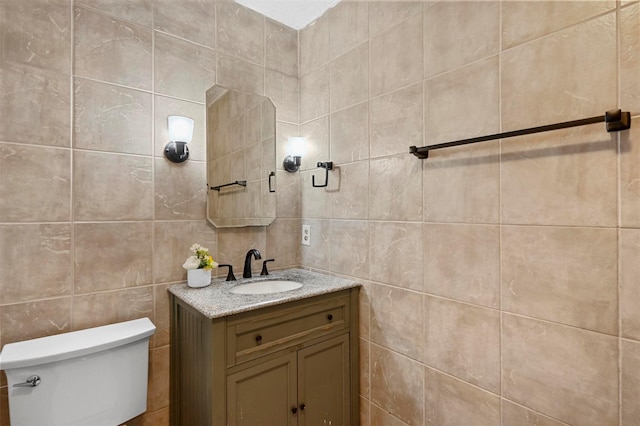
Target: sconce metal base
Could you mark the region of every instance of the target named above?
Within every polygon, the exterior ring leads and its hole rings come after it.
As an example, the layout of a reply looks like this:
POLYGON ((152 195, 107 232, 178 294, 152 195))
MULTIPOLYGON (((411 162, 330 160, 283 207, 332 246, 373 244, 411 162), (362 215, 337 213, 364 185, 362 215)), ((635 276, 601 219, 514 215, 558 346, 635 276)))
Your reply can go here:
POLYGON ((299 156, 293 156, 289 155, 284 159, 283 164, 284 169, 288 172, 293 173, 298 171, 301 164, 301 157, 299 156))
POLYGON ((164 150, 166 158, 175 163, 179 163, 183 162, 188 159, 189 155, 189 151, 186 142, 170 142, 165 146, 165 150, 164 150))

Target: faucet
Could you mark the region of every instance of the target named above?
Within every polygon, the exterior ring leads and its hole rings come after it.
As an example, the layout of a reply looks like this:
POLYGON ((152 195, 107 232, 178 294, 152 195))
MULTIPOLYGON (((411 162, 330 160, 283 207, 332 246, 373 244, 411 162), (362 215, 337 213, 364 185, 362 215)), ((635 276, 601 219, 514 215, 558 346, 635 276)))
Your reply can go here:
POLYGON ((251 264, 252 256, 256 259, 261 259, 261 256, 260 252, 256 249, 252 249, 247 252, 245 259, 243 275, 244 278, 250 278, 252 277, 251 268, 251 264))

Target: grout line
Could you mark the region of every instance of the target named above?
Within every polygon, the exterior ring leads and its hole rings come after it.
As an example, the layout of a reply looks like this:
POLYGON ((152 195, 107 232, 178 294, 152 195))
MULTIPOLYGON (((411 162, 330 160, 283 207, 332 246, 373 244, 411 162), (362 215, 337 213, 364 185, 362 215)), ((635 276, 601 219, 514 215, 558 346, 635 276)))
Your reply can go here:
POLYGON ((70 114, 69 118, 70 128, 70 137, 69 141, 70 157, 70 190, 69 209, 70 213, 69 232, 69 254, 69 268, 70 290, 69 313, 70 331, 75 329, 74 323, 75 287, 75 257, 76 253, 75 240, 75 213, 74 208, 75 192, 74 187, 75 177, 73 172, 75 160, 74 136, 75 120, 75 52, 75 0, 71 0, 70 5, 70 29, 71 33, 70 42, 70 114))

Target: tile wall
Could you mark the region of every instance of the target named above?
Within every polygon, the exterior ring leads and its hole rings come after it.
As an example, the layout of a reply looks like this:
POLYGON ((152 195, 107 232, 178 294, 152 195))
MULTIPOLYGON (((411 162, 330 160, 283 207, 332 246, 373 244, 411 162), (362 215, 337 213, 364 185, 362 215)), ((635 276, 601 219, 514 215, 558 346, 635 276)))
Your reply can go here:
MULTIPOLYGON (((281 215, 271 227, 247 230, 217 232, 205 220, 206 172, 204 92, 215 83, 271 96, 278 108, 278 128, 283 137, 298 132, 297 32, 232 2, 207 0, 2 0, 0 6, 0 344, 148 316, 158 327, 151 343, 148 411, 131 424, 168 425, 169 318, 167 285, 187 279, 181 265, 195 241, 211 249, 214 259, 241 267, 243 251, 256 246, 281 267, 300 264, 294 241, 300 223, 296 212, 281 215), (167 140, 167 115, 187 115, 196 121, 189 161, 179 164, 169 163, 162 154, 167 140)), ((6 380, 3 373, 0 388, 0 425, 9 425, 6 380)))
MULTIPOLYGON (((166 286, 186 278, 180 266, 193 241, 209 246, 217 259, 240 267, 247 248, 256 247, 283 266, 300 265, 362 280, 361 365, 362 425, 415 425, 640 424, 640 193, 640 119, 629 132, 609 135, 599 125, 433 152, 427 161, 406 154, 410 147, 596 115, 614 107, 640 113, 640 5, 637 1, 543 2, 343 2, 298 33, 227 1, 199 0, 4 0, 0 4, 0 344, 148 315, 159 328, 152 342, 148 412, 131 423, 168 424, 168 314, 166 286), (277 157, 283 158, 286 139, 299 133, 312 142, 298 175, 277 170, 277 219, 270 227, 215 231, 205 221, 204 91, 215 82, 272 97, 277 107, 277 157), (163 159, 167 114, 182 114, 196 118, 196 135, 188 162, 177 166, 163 159), (336 162, 327 189, 310 188, 316 160, 336 162), (300 222, 312 225, 312 246, 298 246, 300 222)), ((0 425, 8 425, 6 381, 0 384, 0 425)))
POLYGON ((311 158, 304 157, 300 181, 300 210, 304 223, 311 224, 311 247, 302 247, 302 265, 365 281, 361 307, 361 416, 363 425, 640 425, 640 166, 640 5, 637 1, 537 2, 342 2, 300 33, 300 130, 313 143, 311 158), (635 114, 632 130, 609 135, 602 124, 437 151, 424 161, 410 155, 407 148, 599 115, 617 107, 635 114), (335 161, 328 189, 311 188, 314 161, 335 161))

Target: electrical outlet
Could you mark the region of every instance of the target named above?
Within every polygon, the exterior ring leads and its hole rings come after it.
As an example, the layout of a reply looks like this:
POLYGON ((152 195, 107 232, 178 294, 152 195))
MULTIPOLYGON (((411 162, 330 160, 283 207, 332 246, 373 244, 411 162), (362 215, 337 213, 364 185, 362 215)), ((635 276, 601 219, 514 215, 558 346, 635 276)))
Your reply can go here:
POLYGON ((309 246, 310 244, 310 225, 302 225, 302 242, 301 240, 302 245, 306 245, 309 246))

